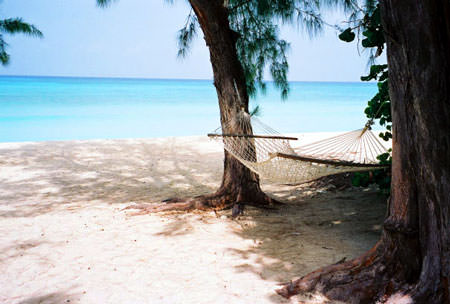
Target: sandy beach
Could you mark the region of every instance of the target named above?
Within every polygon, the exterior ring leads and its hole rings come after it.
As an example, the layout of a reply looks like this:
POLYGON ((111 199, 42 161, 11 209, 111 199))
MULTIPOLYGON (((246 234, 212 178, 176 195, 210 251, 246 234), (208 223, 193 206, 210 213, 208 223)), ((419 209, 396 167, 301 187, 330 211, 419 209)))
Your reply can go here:
MULTIPOLYGON (((221 180, 223 152, 220 144, 203 136, 170 138, 13 143, 0 143, 0 303, 276 303, 297 303, 299 298, 283 299, 274 292, 277 285, 331 263, 358 256, 375 244, 380 234, 380 227, 385 211, 385 199, 372 188, 349 188, 338 190, 331 186, 312 183, 294 186, 263 184, 263 190, 287 204, 275 212, 248 207, 242 217, 232 221, 229 210, 217 212, 170 213, 133 216, 134 211, 123 208, 135 204, 159 202, 167 198, 192 196, 210 193, 217 188, 221 180)), ((302 137, 306 141, 318 138, 325 134, 308 134, 302 137)), ((311 299, 317 304, 322 299, 311 299)))

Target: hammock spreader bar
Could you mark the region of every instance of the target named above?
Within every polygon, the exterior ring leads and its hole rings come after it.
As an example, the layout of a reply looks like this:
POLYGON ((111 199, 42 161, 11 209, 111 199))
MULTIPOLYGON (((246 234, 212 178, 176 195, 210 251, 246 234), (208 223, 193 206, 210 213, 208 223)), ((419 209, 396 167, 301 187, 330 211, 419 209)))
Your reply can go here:
POLYGON ((334 160, 328 160, 316 158, 312 158, 298 155, 287 154, 283 153, 270 153, 271 156, 275 157, 279 157, 289 159, 302 161, 321 164, 343 167, 347 166, 348 167, 355 167, 372 168, 377 169, 384 168, 388 168, 389 166, 390 165, 376 164, 369 164, 350 162, 346 161, 334 160))
POLYGON ((291 140, 298 140, 298 138, 294 137, 279 136, 261 135, 238 134, 216 134, 210 133, 206 135, 209 137, 230 137, 253 138, 272 139, 291 140))

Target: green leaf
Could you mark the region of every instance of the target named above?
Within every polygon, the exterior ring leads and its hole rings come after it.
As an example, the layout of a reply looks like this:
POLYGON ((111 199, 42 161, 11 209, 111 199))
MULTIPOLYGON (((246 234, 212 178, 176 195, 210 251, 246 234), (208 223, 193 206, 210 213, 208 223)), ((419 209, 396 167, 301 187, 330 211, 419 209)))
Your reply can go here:
POLYGON ((6 65, 9 63, 10 57, 6 50, 8 45, 4 40, 2 33, 12 34, 13 35, 19 33, 25 34, 31 36, 43 38, 43 34, 33 25, 23 22, 21 18, 10 18, 8 19, 0 20, 0 62, 2 65, 6 65))
POLYGON ((388 79, 388 71, 384 72, 383 72, 381 76, 380 75, 379 80, 380 82, 385 80, 388 79))
POLYGON ((384 36, 381 30, 377 29, 372 29, 370 28, 363 32, 363 36, 368 37, 361 41, 363 47, 367 48, 378 47, 382 47, 385 42, 384 36))
POLYGON ((182 58, 186 57, 190 49, 192 41, 193 41, 197 34, 197 32, 198 22, 196 17, 191 10, 191 11, 188 16, 187 19, 186 23, 184 27, 178 31, 178 38, 177 36, 178 44, 178 52, 177 56, 182 58))
POLYGON ((381 19, 380 10, 378 6, 377 7, 373 12, 371 17, 370 18, 371 26, 374 27, 380 27, 381 25, 381 19))
POLYGON ((351 28, 348 28, 345 30, 340 34, 339 34, 338 38, 343 41, 348 42, 352 42, 355 38, 355 34, 352 30, 351 28))
POLYGON ((24 22, 21 18, 12 18, 8 19, 0 20, 0 32, 4 32, 9 34, 13 34, 20 33, 32 36, 39 37, 43 37, 43 36, 42 32, 38 30, 35 26, 24 22))

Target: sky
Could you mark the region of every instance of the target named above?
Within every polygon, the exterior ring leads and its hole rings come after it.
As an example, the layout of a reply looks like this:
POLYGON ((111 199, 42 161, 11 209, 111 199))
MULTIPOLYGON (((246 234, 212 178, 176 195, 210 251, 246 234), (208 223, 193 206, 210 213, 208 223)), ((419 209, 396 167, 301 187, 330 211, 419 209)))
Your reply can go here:
MULTIPOLYGON (((96 7, 96 0, 0 0, 0 19, 12 17, 21 17, 26 21, 35 25, 45 34, 43 39, 26 37, 21 35, 5 37, 9 45, 8 50, 11 56, 11 63, 5 67, 0 66, 0 75, 55 76, 154 78, 183 79, 212 79, 212 71, 209 59, 209 54, 200 31, 188 56, 183 59, 177 57, 177 32, 184 24, 190 9, 186 1, 179 0, 172 5, 163 0, 119 0, 106 9, 96 7)), ((280 35, 292 44, 288 54, 290 69, 288 79, 292 81, 359 81, 360 76, 367 72, 367 54, 360 55, 355 43, 344 43, 337 38, 337 31, 328 27, 321 36, 310 39, 308 35, 297 29, 290 26, 284 26, 280 35)), ((336 13, 332 20, 343 19, 343 15, 336 13)))

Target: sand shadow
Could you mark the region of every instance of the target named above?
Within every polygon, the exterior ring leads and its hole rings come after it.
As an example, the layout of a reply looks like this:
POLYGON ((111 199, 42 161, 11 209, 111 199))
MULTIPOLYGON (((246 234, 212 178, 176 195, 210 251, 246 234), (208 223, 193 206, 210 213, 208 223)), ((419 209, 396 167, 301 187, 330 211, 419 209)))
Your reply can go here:
POLYGON ((156 236, 170 237, 186 235, 193 232, 194 228, 191 224, 189 220, 185 218, 178 218, 168 223, 161 229, 162 231, 152 234, 156 236))
MULTIPOLYGON (((242 228, 235 230, 236 234, 245 239, 253 240, 254 246, 247 250, 228 249, 231 253, 240 257, 242 264, 235 266, 235 272, 250 272, 256 274, 260 279, 283 283, 306 274, 320 267, 328 265, 344 259, 350 259, 358 256, 373 246, 381 236, 381 226, 386 212, 386 198, 380 195, 376 190, 351 188, 342 192, 337 192, 321 189, 311 189, 301 186, 292 188, 281 186, 278 190, 266 192, 287 204, 275 212, 263 211, 252 208, 248 208, 245 214, 238 219, 242 228)), ((275 303, 280 303, 280 297, 273 292, 266 296, 275 303)))
MULTIPOLYGON (((67 142, 24 144, 12 149, 0 149, 0 217, 32 217, 47 213, 59 208, 67 210, 103 203, 114 205, 137 203, 151 203, 167 199, 167 194, 188 197, 210 193, 218 187, 222 171, 222 152, 206 151, 200 152, 194 148, 166 139, 160 142, 141 140, 82 142, 73 143, 67 142)), ((286 203, 283 207, 276 211, 261 210, 248 207, 243 215, 236 222, 238 227, 232 231, 244 240, 251 240, 254 245, 246 250, 228 249, 230 253, 238 257, 243 262, 234 266, 236 272, 249 272, 261 279, 281 283, 314 270, 319 265, 324 266, 362 253, 374 244, 378 238, 386 207, 385 200, 373 190, 351 189, 339 192, 326 188, 310 188, 303 186, 274 186, 268 185, 263 188, 270 195, 286 203)), ((166 224, 156 235, 167 237, 185 235, 192 232, 192 227, 187 218, 177 217, 166 224)), ((48 301, 63 299, 66 293, 47 294, 48 301)), ((279 302, 280 298, 270 291, 267 297, 274 302, 279 302)), ((47 298, 29 298, 29 303, 47 298)), ((228 215, 230 211, 224 211, 218 215, 228 215)), ((212 215, 212 220, 218 220, 212 215)))
POLYGON ((38 296, 34 296, 26 299, 19 302, 19 304, 46 304, 65 303, 63 304, 72 303, 80 303, 80 296, 81 294, 70 292, 70 289, 66 289, 68 290, 50 293, 38 296))
POLYGON ((141 140, 124 140, 67 142, 23 143, 16 148, 0 149, 0 156, 2 160, 0 164, 0 217, 30 217, 46 213, 66 205, 72 208, 80 207, 101 202, 109 204, 144 203, 153 203, 167 199, 168 193, 186 197, 211 193, 217 186, 222 171, 220 159, 222 152, 211 151, 202 153, 189 145, 169 138, 160 142, 141 140), (193 156, 201 159, 193 161, 193 156), (204 180, 212 181, 204 185, 204 180))

